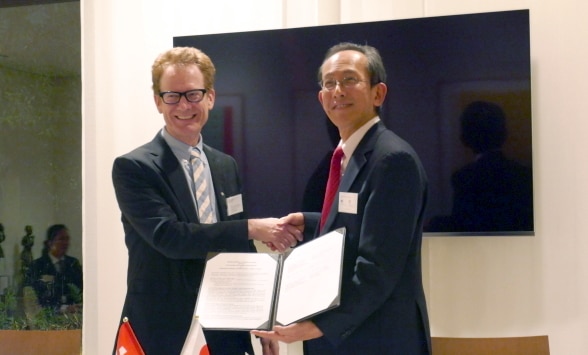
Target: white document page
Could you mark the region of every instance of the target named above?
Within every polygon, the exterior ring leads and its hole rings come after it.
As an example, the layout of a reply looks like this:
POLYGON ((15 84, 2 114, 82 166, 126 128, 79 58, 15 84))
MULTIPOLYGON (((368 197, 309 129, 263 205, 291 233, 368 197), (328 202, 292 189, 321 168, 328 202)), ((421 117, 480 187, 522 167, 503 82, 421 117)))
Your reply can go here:
POLYGON ((328 233, 308 243, 295 248, 285 260, 283 269, 277 309, 276 324, 286 325, 308 317, 337 305, 339 301, 340 284, 343 253, 344 234, 337 230, 328 233))
POLYGON ((206 270, 203 278, 197 305, 195 312, 204 328, 243 329, 257 329, 268 323, 270 314, 278 264, 277 260, 269 254, 245 253, 221 253, 207 261, 206 270))

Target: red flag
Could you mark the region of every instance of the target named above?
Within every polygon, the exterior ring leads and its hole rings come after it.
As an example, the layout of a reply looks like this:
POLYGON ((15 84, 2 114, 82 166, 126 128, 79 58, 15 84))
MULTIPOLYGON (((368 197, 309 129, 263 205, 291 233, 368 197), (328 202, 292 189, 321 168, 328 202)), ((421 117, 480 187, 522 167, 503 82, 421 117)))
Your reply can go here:
POLYGON ((139 343, 129 322, 128 318, 124 317, 123 322, 120 326, 117 339, 116 351, 116 355, 145 355, 145 354, 139 343))
POLYGON ((203 330, 200 324, 197 316, 193 317, 191 326, 186 339, 182 350, 181 355, 210 355, 204 334, 203 330))

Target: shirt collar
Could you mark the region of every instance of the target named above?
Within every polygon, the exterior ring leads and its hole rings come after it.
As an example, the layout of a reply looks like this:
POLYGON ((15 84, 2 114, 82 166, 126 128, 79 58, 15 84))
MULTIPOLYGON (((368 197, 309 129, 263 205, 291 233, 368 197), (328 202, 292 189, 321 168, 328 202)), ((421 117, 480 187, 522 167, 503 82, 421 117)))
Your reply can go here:
POLYGON ((377 124, 380 120, 379 116, 376 116, 368 121, 358 129, 345 141, 338 144, 341 145, 345 155, 342 162, 342 169, 344 170, 346 167, 349 159, 367 132, 373 125, 377 124))
POLYGON ((60 261, 65 259, 63 257, 60 259, 59 259, 55 257, 50 253, 48 253, 48 255, 50 258, 53 264, 55 264, 60 261))
MULTIPOLYGON (((164 126, 161 131, 161 135, 172 150, 175 156, 181 161, 189 161, 191 157, 190 151, 193 147, 175 138, 170 134, 166 130, 164 126)), ((195 146, 203 153, 203 138, 200 134, 199 143, 195 146)))

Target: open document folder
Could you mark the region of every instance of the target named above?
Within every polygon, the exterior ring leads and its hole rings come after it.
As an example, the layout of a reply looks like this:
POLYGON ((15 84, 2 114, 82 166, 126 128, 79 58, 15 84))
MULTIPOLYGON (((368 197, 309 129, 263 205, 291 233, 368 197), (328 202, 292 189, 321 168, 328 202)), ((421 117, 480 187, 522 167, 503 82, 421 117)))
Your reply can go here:
POLYGON ((282 254, 272 253, 218 253, 207 261, 202 281, 195 311, 203 328, 210 329, 230 329, 234 330, 271 329, 275 324, 285 325, 306 319, 339 305, 341 284, 342 265, 344 249, 345 229, 340 228, 282 254))

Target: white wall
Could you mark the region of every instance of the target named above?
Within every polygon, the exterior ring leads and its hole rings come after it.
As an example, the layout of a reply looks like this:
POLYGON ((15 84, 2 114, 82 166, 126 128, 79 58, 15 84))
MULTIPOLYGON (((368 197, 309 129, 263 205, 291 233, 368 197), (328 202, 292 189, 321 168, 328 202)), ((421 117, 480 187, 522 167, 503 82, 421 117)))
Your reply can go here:
MULTIPOLYGON (((125 290, 126 270, 126 250, 110 176, 112 162, 115 157, 152 138, 163 123, 152 103, 150 88, 150 65, 156 54, 171 47, 173 36, 328 24, 529 8, 531 16, 531 52, 532 58, 536 237, 426 238, 423 251, 425 278, 433 336, 503 336, 533 334, 549 334, 552 354, 582 354, 588 346, 588 257, 588 223, 585 215, 588 210, 588 170, 583 153, 588 151, 588 140, 584 138, 587 124, 583 102, 588 96, 588 51, 586 44, 588 26, 584 18, 588 5, 580 0, 470 0, 365 0, 361 2, 350 0, 256 0, 245 2, 226 0, 203 2, 184 0, 148 1, 82 0, 83 102, 84 256, 85 278, 84 354, 106 354, 111 350, 125 290)), ((299 352, 291 347, 290 355, 299 352)))

